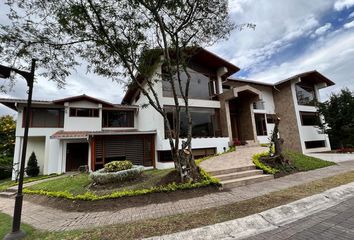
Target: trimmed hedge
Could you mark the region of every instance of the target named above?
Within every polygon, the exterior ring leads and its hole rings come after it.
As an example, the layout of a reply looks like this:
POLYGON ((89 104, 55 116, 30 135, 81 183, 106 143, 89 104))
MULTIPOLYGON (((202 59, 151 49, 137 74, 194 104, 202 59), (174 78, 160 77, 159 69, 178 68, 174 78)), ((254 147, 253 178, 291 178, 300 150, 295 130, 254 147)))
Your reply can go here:
POLYGON ((116 172, 125 170, 133 168, 133 166, 132 162, 126 160, 124 161, 113 161, 108 163, 104 165, 104 170, 107 172, 116 172))
MULTIPOLYGON (((118 182, 124 181, 129 179, 133 179, 137 177, 141 174, 145 167, 141 166, 131 165, 133 166, 129 169, 113 172, 107 172, 105 168, 99 170, 91 173, 90 176, 92 180, 96 183, 100 184, 104 184, 118 182)), ((127 166, 130 164, 124 164, 119 166, 115 164, 109 169, 111 169, 118 167, 127 166)), ((131 164, 130 162, 126 161, 127 162, 131 164)))
POLYGON ((275 174, 281 171, 279 171, 279 170, 266 165, 262 163, 259 159, 262 157, 268 156, 269 154, 268 152, 264 152, 262 153, 261 153, 253 155, 252 160, 256 167, 264 171, 265 173, 274 175, 275 174))
POLYGON ((174 183, 171 183, 165 186, 161 186, 153 187, 146 189, 131 190, 127 190, 115 192, 105 195, 99 196, 91 192, 87 192, 79 195, 75 195, 67 191, 59 191, 55 192, 53 191, 37 190, 23 189, 23 192, 27 194, 35 194, 44 195, 49 197, 53 197, 64 198, 71 200, 98 201, 96 200, 112 199, 124 197, 134 196, 147 194, 151 193, 166 192, 171 192, 179 190, 183 190, 203 187, 210 186, 220 186, 220 183, 218 179, 212 177, 203 170, 201 168, 201 174, 203 178, 202 182, 190 183, 192 182, 178 184, 174 183))

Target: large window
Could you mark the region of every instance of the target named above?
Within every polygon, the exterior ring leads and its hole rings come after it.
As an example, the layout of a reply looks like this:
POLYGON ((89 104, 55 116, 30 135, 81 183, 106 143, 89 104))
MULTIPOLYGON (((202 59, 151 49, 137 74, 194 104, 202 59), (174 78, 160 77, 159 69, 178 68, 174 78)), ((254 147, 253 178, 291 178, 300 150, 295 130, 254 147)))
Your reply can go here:
POLYGON ((102 125, 104 127, 134 127, 134 112, 132 111, 109 110, 108 110, 103 110, 102 125))
MULTIPOLYGON (((189 88, 189 98, 196 99, 203 99, 207 100, 212 99, 213 96, 217 95, 218 91, 218 85, 216 80, 216 76, 210 73, 204 73, 198 72, 192 69, 188 68, 188 72, 191 78, 189 88)), ((167 77, 163 77, 164 81, 162 81, 163 85, 163 96, 168 97, 173 97, 173 92, 172 87, 170 82, 165 79, 167 77)), ((182 87, 184 92, 188 77, 183 71, 180 75, 182 87)), ((177 94, 179 97, 181 96, 177 79, 175 75, 175 85, 177 94)), ((163 75, 164 76, 164 72, 163 75)))
POLYGON ((318 113, 314 112, 300 112, 301 121, 303 126, 318 126, 320 122, 319 116, 318 113))
POLYGON ((326 146, 325 141, 321 140, 317 140, 319 141, 305 141, 305 145, 306 149, 319 148, 321 148, 326 146))
MULTIPOLYGON (((217 109, 207 108, 190 108, 189 109, 191 113, 192 121, 192 137, 218 137, 221 135, 221 131, 219 128, 219 112, 217 109)), ((187 137, 188 131, 188 121, 186 112, 182 109, 180 113, 180 137, 187 137)), ((176 120, 176 114, 173 107, 167 107, 166 110, 168 119, 172 129, 176 120)), ((167 127, 165 129, 166 137, 168 137, 168 132, 167 127)))
POLYGON ((266 121, 265 114, 255 114, 255 118, 256 128, 257 136, 263 136, 267 135, 266 121))
POLYGON ((85 108, 70 108, 70 117, 99 117, 99 109, 85 108))
MULTIPOLYGON (((64 124, 64 109, 60 109, 52 108, 54 109, 44 108, 31 108, 30 119, 30 127, 37 128, 43 127, 44 128, 48 127, 57 128, 62 128, 64 124)), ((23 127, 25 124, 25 113, 26 109, 25 108, 23 115, 23 127)))
POLYGON ((298 83, 294 86, 296 86, 296 92, 297 100, 299 105, 305 105, 314 106, 316 102, 316 97, 314 87, 313 85, 305 83, 298 83))

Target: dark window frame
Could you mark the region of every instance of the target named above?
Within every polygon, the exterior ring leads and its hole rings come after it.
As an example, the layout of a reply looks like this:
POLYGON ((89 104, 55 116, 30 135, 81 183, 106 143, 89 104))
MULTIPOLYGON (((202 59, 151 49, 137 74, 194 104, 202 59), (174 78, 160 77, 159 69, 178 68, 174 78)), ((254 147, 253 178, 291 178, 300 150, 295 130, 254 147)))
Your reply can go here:
POLYGON ((303 82, 298 82, 300 83, 296 83, 295 86, 296 97, 298 105, 311 106, 316 106, 317 98, 315 88, 316 87, 312 84, 307 83, 303 82), (301 98, 301 93, 299 92, 303 91, 304 89, 307 93, 311 93, 313 99, 309 101, 305 100, 307 98, 301 98))
POLYGON ((305 143, 305 148, 308 149, 322 148, 326 147, 326 141, 324 140, 316 140, 312 141, 307 141, 303 142, 305 143))
POLYGON ((301 111, 299 112, 302 126, 319 126, 320 122, 320 117, 318 112, 311 112, 305 111, 301 111), (316 119, 311 123, 307 123, 303 120, 305 119, 302 117, 306 115, 308 116, 313 114, 316 119))
POLYGON ((134 111, 132 110, 116 110, 118 109, 113 110, 107 109, 103 109, 102 112, 102 127, 105 128, 134 128, 134 121, 135 123, 134 115, 134 111), (110 112, 121 113, 123 114, 124 113, 126 114, 128 119, 127 124, 126 126, 110 126, 109 121, 109 116, 108 116, 110 112))
MULTIPOLYGON (((35 107, 31 107, 29 123, 29 127, 32 128, 63 128, 64 126, 64 120, 65 116, 64 108, 45 108, 35 107), (58 111, 57 120, 57 124, 52 126, 47 126, 34 124, 33 116, 37 110, 41 110, 41 111, 45 110, 58 111)), ((26 108, 23 109, 22 120, 22 126, 24 129, 25 125, 25 120, 26 112, 26 108)))
POLYGON ((255 119, 256 129, 257 136, 267 136, 268 134, 267 128, 266 123, 267 125, 266 118, 266 114, 264 113, 255 113, 254 115, 255 119), (262 133, 259 132, 259 129, 257 124, 258 124, 257 120, 257 116, 261 116, 263 117, 263 121, 261 125, 262 131, 261 129, 262 133))
POLYGON ((69 117, 89 118, 98 118, 99 116, 99 109, 97 108, 90 108, 74 107, 70 107, 69 110, 69 117), (80 111, 88 111, 88 115, 82 116, 79 115, 80 111))
POLYGON ((275 124, 275 122, 277 118, 276 114, 266 114, 266 118, 267 124, 275 124))

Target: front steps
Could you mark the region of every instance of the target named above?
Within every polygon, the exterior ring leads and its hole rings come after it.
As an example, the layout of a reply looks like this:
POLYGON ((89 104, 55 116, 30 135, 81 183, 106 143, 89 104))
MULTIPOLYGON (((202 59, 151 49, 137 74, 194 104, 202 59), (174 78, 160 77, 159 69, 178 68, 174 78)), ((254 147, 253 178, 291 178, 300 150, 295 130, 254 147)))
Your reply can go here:
POLYGON ((217 170, 209 172, 212 176, 219 179, 221 183, 224 188, 230 188, 243 186, 272 179, 274 179, 274 175, 263 174, 263 170, 258 170, 254 165, 250 165, 248 166, 219 170, 217 170))

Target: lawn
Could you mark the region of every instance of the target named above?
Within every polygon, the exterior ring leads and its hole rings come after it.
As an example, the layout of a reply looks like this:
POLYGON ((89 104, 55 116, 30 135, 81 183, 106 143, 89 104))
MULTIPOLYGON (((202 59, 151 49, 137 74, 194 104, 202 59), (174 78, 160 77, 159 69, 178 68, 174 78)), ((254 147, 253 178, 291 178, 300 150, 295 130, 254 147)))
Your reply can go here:
MULTIPOLYGON (((36 230, 24 224, 24 228, 29 234, 27 239, 45 239, 49 240, 64 239, 83 239, 87 240, 100 239, 139 239, 152 236, 169 234, 194 228, 213 224, 247 216, 253 214, 272 208, 289 203, 305 197, 320 193, 331 188, 346 184, 354 181, 354 171, 353 171, 330 177, 278 191, 254 198, 234 203, 193 212, 168 216, 154 219, 143 220, 91 229, 60 232, 53 231, 49 232, 36 230)), ((11 222, 10 217, 4 214, 0 214, 0 237, 9 231, 11 222)))
MULTIPOLYGON (((0 180, 0 192, 3 191, 4 191, 8 188, 14 186, 16 186, 18 183, 14 181, 9 178, 8 179, 4 179, 0 180)), ((24 179, 24 183, 27 183, 35 181, 49 178, 54 177, 59 175, 56 174, 53 174, 49 175, 41 175, 34 177, 25 177, 24 179)))
POLYGON ((297 172, 314 170, 316 169, 331 166, 336 163, 323 160, 318 158, 307 156, 301 153, 286 150, 283 152, 284 158, 290 162, 290 164, 279 164, 269 163, 261 158, 268 156, 268 152, 257 154, 253 156, 253 162, 257 167, 261 169, 266 173, 275 175, 275 177, 278 177, 297 172))
MULTIPOLYGON (((4 214, 0 212, 0 239, 3 239, 5 235, 11 231, 12 223, 12 218, 8 215, 4 214)), ((36 230, 34 228, 26 224, 22 224, 21 229, 23 229, 31 238, 32 233, 36 230)))
MULTIPOLYGON (((164 183, 168 183, 165 179, 172 173, 173 169, 168 169, 164 170, 148 170, 143 172, 142 176, 134 180, 128 181, 118 184, 119 183, 114 184, 98 185, 92 185, 92 182, 88 174, 84 174, 70 175, 66 177, 58 179, 51 180, 33 185, 27 188, 33 190, 42 190, 52 192, 66 191, 74 195, 83 194, 89 191, 95 194, 100 196, 108 194, 114 192, 129 190, 133 190, 148 189, 152 187, 158 186, 164 183)), ((175 181, 174 177, 168 181, 175 181)))

